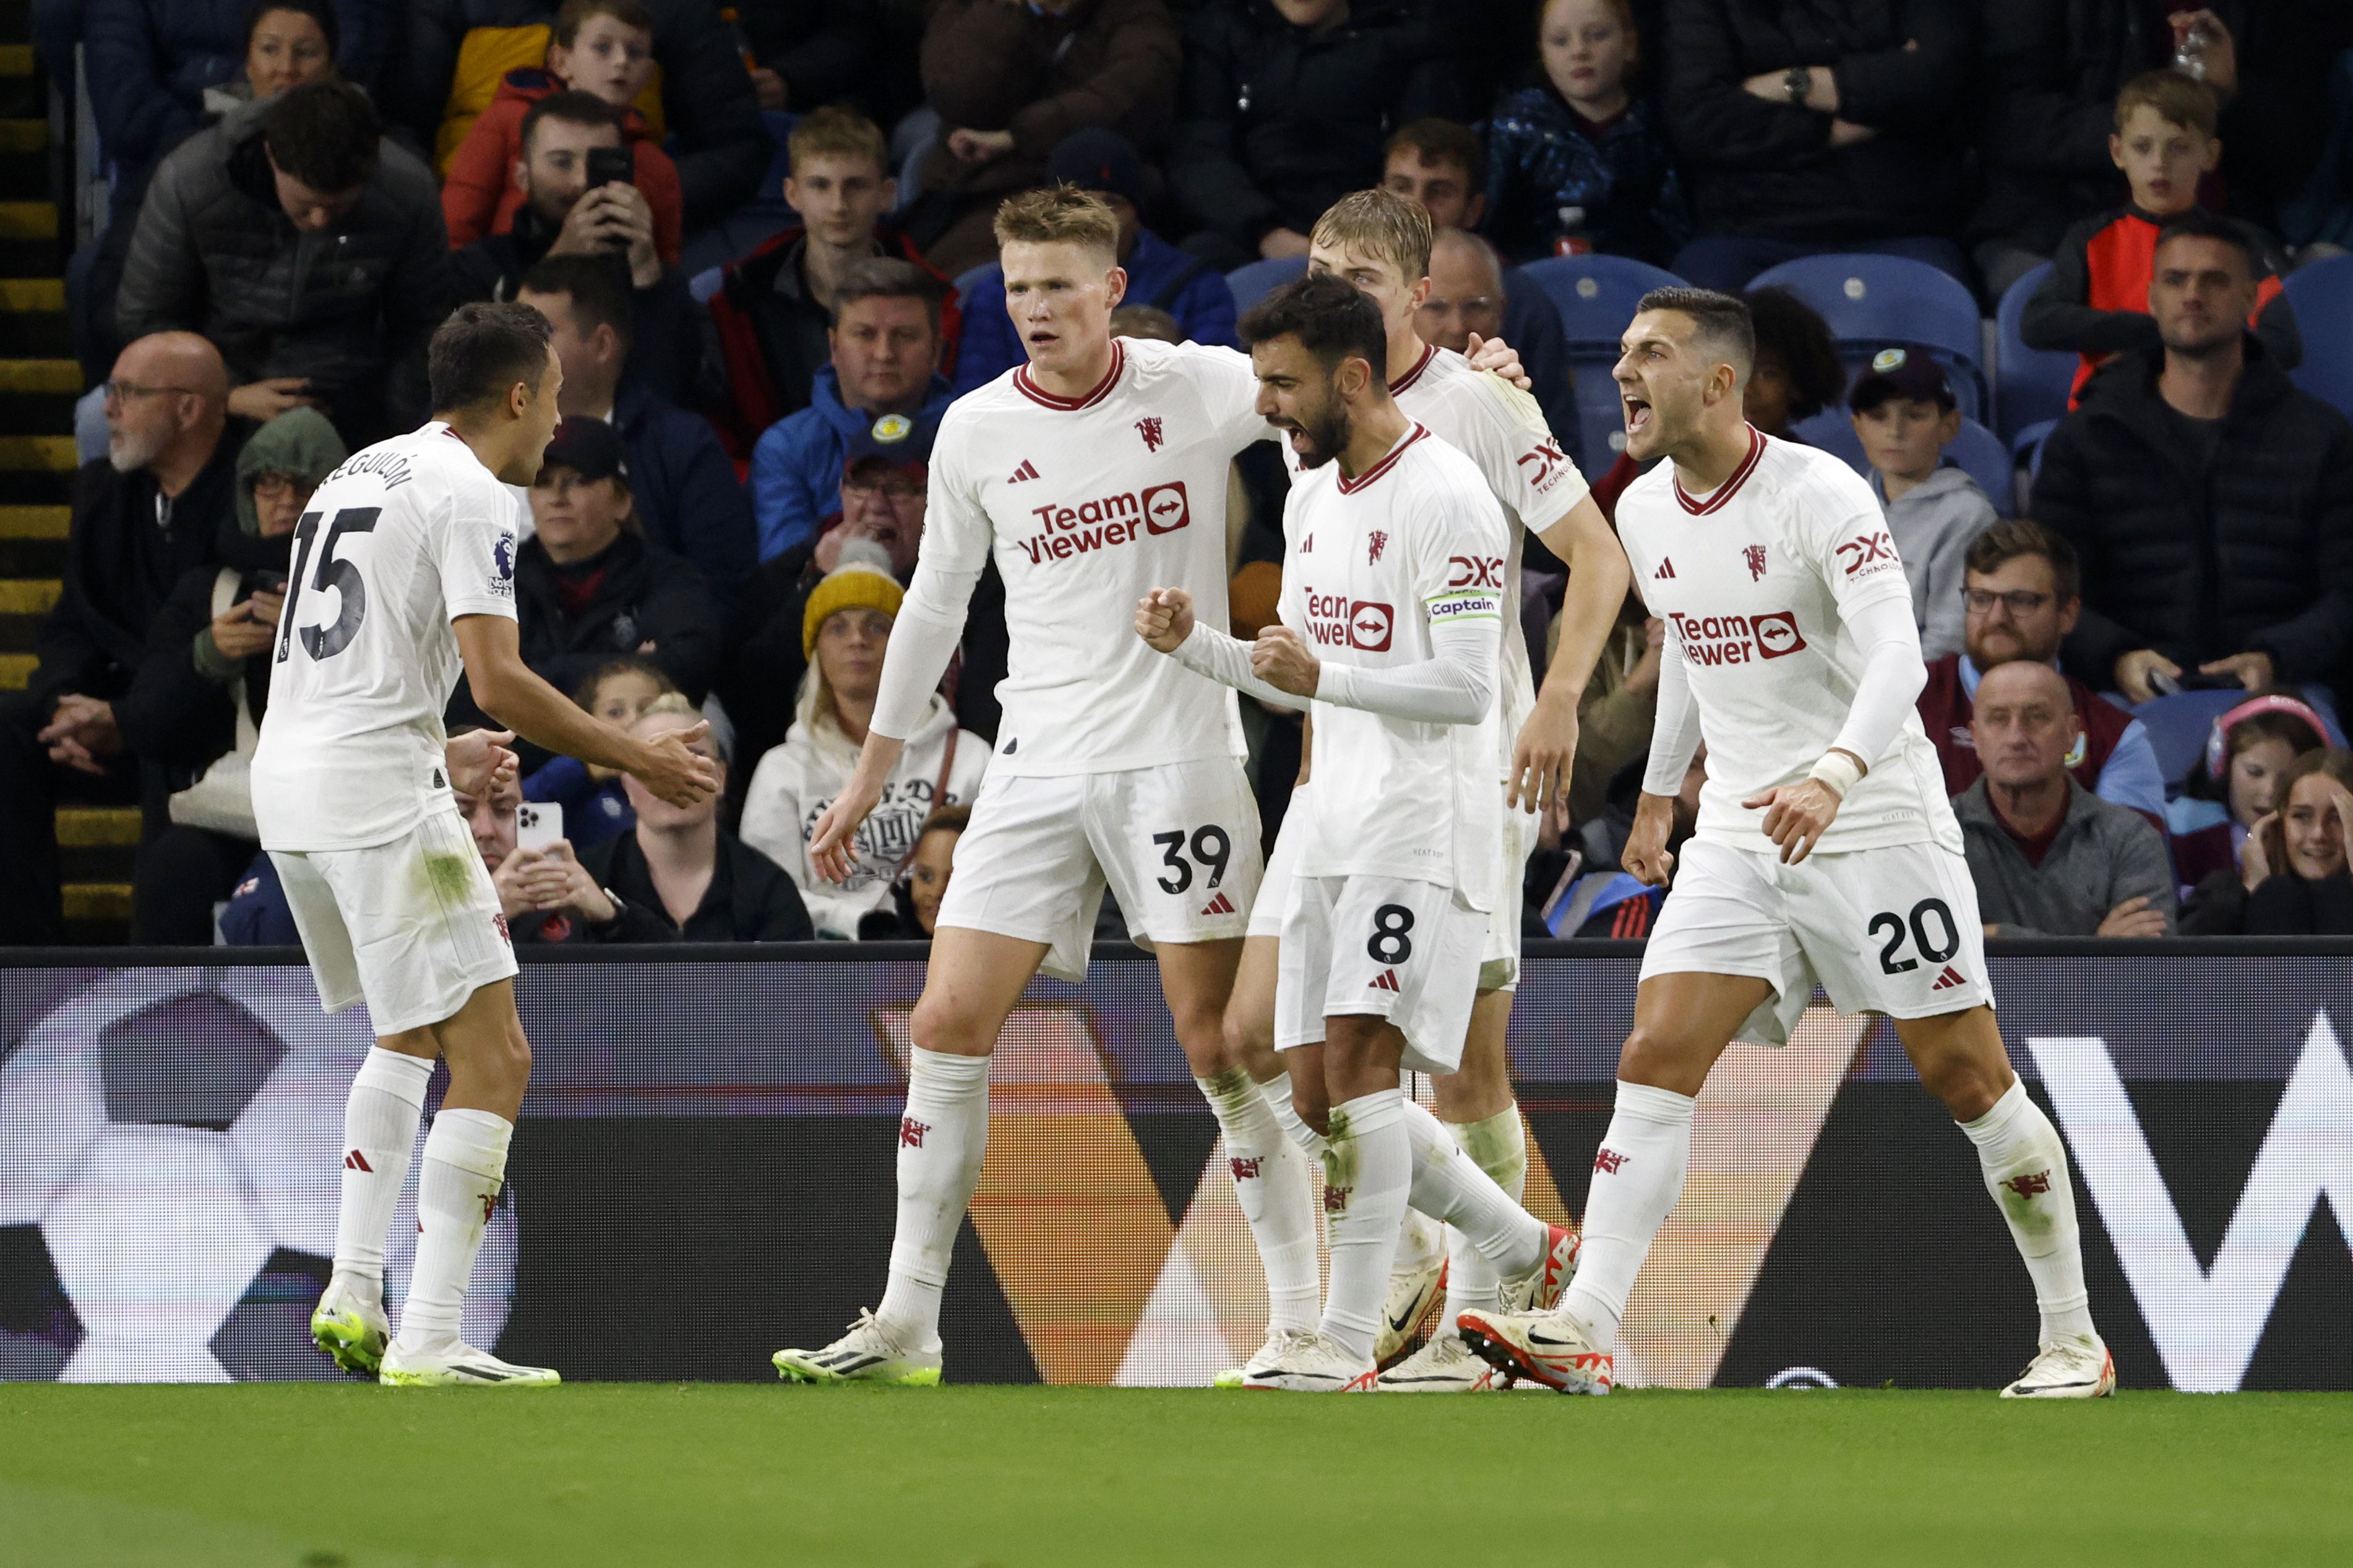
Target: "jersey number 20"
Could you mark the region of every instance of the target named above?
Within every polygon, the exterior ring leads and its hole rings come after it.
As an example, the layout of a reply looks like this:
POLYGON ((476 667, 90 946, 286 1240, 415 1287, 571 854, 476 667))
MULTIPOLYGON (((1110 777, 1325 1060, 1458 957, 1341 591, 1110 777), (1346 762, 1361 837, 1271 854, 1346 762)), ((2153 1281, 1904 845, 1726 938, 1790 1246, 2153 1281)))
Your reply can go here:
MULTIPOLYGON (((320 548, 316 571, 308 585, 313 592, 332 588, 338 592, 339 610, 333 623, 300 629, 303 647, 313 659, 323 660, 342 652, 355 637, 367 609, 365 585, 355 563, 335 559, 335 552, 344 533, 374 531, 381 508, 345 509, 335 514, 320 548)), ((305 569, 324 513, 304 512, 295 529, 296 553, 280 618, 280 635, 275 660, 281 663, 288 658, 305 569)))

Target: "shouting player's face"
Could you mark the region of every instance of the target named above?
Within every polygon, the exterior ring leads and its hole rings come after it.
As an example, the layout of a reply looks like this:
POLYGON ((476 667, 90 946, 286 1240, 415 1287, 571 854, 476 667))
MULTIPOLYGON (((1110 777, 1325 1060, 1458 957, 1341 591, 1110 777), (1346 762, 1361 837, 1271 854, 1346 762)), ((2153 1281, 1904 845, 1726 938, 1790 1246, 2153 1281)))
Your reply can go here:
MULTIPOLYGON (((1413 329, 1415 314, 1430 293, 1430 279, 1421 277, 1409 282, 1398 264, 1353 245, 1315 242, 1310 247, 1309 271, 1333 274, 1352 284, 1379 308, 1386 333, 1392 342, 1413 329)), ((1392 373, 1400 373, 1408 367, 1388 367, 1392 373)))
POLYGON ((1708 352, 1691 317, 1679 310, 1659 310, 1638 313, 1621 339, 1622 354, 1614 370, 1626 422, 1626 455, 1639 463, 1672 454, 1695 437, 1707 407, 1736 394, 1732 369, 1708 352))
POLYGON ((496 476, 502 483, 528 487, 533 483, 541 468, 543 457, 563 416, 558 403, 563 379, 562 364, 552 343, 536 393, 524 386, 524 399, 519 410, 516 447, 508 461, 496 467, 496 476))
POLYGON ((1352 432, 1346 405, 1335 384, 1335 375, 1294 337, 1286 335, 1252 347, 1253 366, 1260 383, 1256 411, 1273 426, 1285 432, 1293 450, 1304 468, 1315 468, 1335 459, 1347 446, 1352 432))
POLYGON ((1103 252, 1084 244, 1063 241, 1041 243, 1016 241, 1003 247, 1001 262, 1008 314, 1036 372, 1055 376, 1080 374, 1099 364, 1110 343, 1110 315, 1124 295, 1127 277, 1103 252))

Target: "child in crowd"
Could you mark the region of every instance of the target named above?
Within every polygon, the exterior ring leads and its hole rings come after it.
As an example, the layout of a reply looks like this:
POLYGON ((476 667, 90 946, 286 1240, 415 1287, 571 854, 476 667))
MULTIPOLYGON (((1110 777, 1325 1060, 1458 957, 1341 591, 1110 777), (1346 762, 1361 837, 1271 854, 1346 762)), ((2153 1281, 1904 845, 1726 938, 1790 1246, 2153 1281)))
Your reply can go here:
MULTIPOLYGON (((632 829, 635 819, 617 771, 558 756, 523 780, 522 794, 527 801, 555 804, 562 809, 564 835, 578 848, 596 844, 632 829)), ((679 690, 659 667, 642 658, 625 658, 602 665, 575 696, 576 704, 601 719, 624 729, 633 724, 659 696, 679 690)))
POLYGON ((2280 779, 2297 757, 2327 745, 2327 730, 2319 714, 2286 688, 2271 688, 2218 715, 2211 729, 2203 758, 2191 771, 2181 796, 2168 804, 2167 819, 2179 879, 2185 888, 2197 889, 2211 876, 2233 877, 2248 834, 2257 822, 2275 809, 2280 779))
POLYGON ((1750 309, 1755 339, 1753 370, 1744 391, 1744 414, 1748 423, 1766 435, 1799 441, 1794 425, 1837 405, 1846 387, 1846 373, 1830 329, 1820 314, 1795 294, 1780 288, 1748 290, 1742 298, 1750 309))
POLYGON ((2279 776, 2273 808, 2248 827, 2236 867, 2218 870, 2201 883, 2181 922, 2185 935, 2353 935, 2353 876, 2348 876, 2348 849, 2353 843, 2353 751, 2316 748, 2295 759, 2279 776))
POLYGON ((935 934, 937 915, 951 876, 955 848, 970 820, 970 805, 957 805, 935 810, 922 823, 913 852, 895 887, 892 909, 870 912, 860 921, 860 940, 929 940, 935 934))
MULTIPOLYGON (((2207 85, 2178 71, 2159 70, 2134 78, 2118 93, 2109 155, 2129 182, 2131 199, 2126 205, 2084 218, 2062 239, 2050 272, 2026 305, 2019 330, 2029 347, 2082 354, 2073 388, 2077 396, 2093 373, 2116 354, 2161 348, 2147 302, 2158 238, 2166 222, 2197 205, 2200 181, 2221 162, 2217 100, 2207 85)), ((2266 259, 2250 326, 2277 367, 2292 371, 2301 361, 2302 343, 2279 278, 2274 242, 2251 226, 2245 226, 2253 253, 2266 259)))
POLYGON ((1907 574, 1925 659, 1933 661, 1965 647, 1965 564, 1969 544, 1999 518, 1990 500, 1966 470, 1944 458, 1942 449, 1958 436, 1962 419, 1943 369, 1926 350, 1915 345, 1883 349, 1848 397, 1853 428, 1873 469, 1872 485, 1887 519, 1888 531, 1907 574))
POLYGON ((1507 93, 1498 100, 1487 127, 1486 205, 1493 241, 1509 261, 1522 262, 1546 256, 1595 251, 1664 264, 1690 233, 1689 218, 1664 138, 1631 89, 1641 57, 1636 26, 1629 0, 1548 0, 1541 11, 1538 43, 1546 83, 1507 93))
POLYGON ((476 120, 450 163, 441 196, 451 248, 459 249, 489 234, 508 232, 524 198, 515 175, 522 154, 522 121, 533 104, 562 89, 586 90, 621 113, 633 158, 633 182, 653 211, 655 247, 665 264, 676 264, 681 243, 683 204, 681 185, 674 162, 649 137, 644 118, 630 106, 650 81, 654 69, 651 21, 640 0, 565 0, 555 17, 544 68, 509 71, 488 109, 476 120))

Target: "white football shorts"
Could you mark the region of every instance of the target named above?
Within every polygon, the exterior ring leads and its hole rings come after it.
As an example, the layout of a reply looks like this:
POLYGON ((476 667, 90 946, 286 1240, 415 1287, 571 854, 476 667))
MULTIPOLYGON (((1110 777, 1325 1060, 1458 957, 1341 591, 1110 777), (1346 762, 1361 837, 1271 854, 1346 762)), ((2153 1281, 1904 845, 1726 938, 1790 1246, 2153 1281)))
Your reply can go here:
POLYGON ((1640 975, 1698 973, 1754 976, 1770 984, 1778 994, 1750 1016, 1736 1037, 1765 1045, 1784 1045, 1819 983, 1840 1013, 1880 1013, 1897 1018, 1936 1016, 1993 1003, 1983 954, 1982 922, 1965 858, 1929 841, 1809 857, 1798 865, 1783 865, 1776 855, 1693 838, 1679 854, 1671 888, 1645 949, 1640 975))
POLYGON ((518 973, 512 947, 491 878, 464 820, 447 806, 431 811, 406 836, 359 850, 270 851, 324 1009, 330 1016, 364 1000, 375 1032, 381 1037, 439 1023, 455 1016, 477 989, 518 973))
POLYGON ((1327 1016, 1373 1015, 1387 1018, 1405 1036, 1404 1067, 1441 1076, 1458 1069, 1477 986, 1488 916, 1464 903, 1452 889, 1432 882, 1385 877, 1295 877, 1281 937, 1276 1003, 1278 1050, 1323 1041, 1327 1016))
POLYGON ((968 827, 959 837, 936 924, 987 931, 1049 944, 1043 973, 1072 982, 1084 978, 1100 905, 1107 884, 1139 944, 1197 942, 1243 938, 1261 876, 1259 816, 1242 765, 1233 758, 1214 758, 1134 770, 1044 777, 988 776, 974 804, 968 827))

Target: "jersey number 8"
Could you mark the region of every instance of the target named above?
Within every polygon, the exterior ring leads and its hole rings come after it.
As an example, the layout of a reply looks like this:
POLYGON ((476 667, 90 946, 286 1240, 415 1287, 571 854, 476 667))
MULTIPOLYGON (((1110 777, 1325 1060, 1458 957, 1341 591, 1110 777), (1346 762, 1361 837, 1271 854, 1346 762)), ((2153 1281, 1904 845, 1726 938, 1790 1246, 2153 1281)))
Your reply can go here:
MULTIPOLYGON (((313 591, 336 590, 340 605, 333 623, 301 628, 301 645, 314 660, 324 660, 343 651, 354 638, 367 609, 367 595, 359 569, 353 562, 335 560, 335 551, 344 534, 374 531, 382 509, 364 508, 340 510, 329 525, 309 587, 313 591)), ((280 633, 275 662, 283 662, 288 658, 304 574, 323 513, 304 512, 295 529, 296 553, 280 623, 280 633)))

